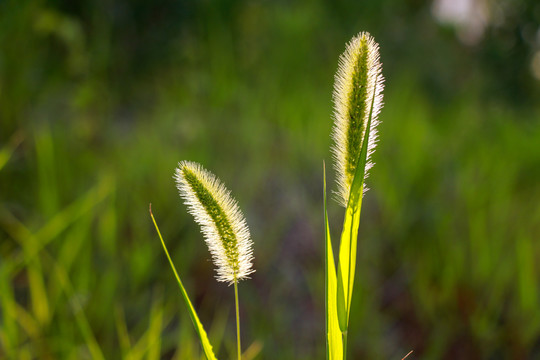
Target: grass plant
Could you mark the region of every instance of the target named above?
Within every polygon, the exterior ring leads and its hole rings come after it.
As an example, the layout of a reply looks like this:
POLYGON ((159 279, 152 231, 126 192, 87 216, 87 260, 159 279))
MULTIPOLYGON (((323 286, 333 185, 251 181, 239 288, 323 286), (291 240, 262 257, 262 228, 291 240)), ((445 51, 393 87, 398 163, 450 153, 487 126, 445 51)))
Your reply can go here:
MULTIPOLYGON (((212 280, 212 262, 199 260, 208 252, 203 241, 178 241, 199 239, 198 229, 172 195, 170 175, 179 158, 196 159, 226 180, 250 221, 250 229, 257 242, 257 280, 239 286, 244 336, 242 360, 258 352, 259 359, 280 359, 308 360, 324 358, 324 285, 322 237, 320 159, 328 158, 332 80, 337 58, 354 28, 367 27, 381 44, 386 78, 385 101, 390 105, 381 113, 380 140, 373 158, 377 163, 368 180, 372 189, 363 200, 357 263, 348 332, 348 358, 397 360, 412 347, 419 359, 466 358, 540 358, 540 271, 539 264, 540 244, 540 140, 538 82, 529 75, 531 55, 522 45, 534 45, 529 26, 536 1, 508 4, 509 22, 486 28, 485 39, 475 45, 462 46, 451 27, 440 27, 430 16, 430 4, 395 6, 388 2, 352 2, 336 4, 319 0, 304 2, 123 2, 120 8, 103 1, 56 2, 0 0, 0 359, 81 359, 98 358, 135 360, 155 357, 178 360, 204 358, 191 318, 179 310, 178 290, 146 210, 150 198, 159 227, 218 358, 236 357, 235 330, 227 331, 227 317, 233 313, 232 289, 212 280), (88 66, 74 73, 71 60, 79 58, 88 66), (227 294, 231 301, 219 302, 227 294)), ((334 177, 332 163, 327 160, 329 220, 337 264, 341 209, 333 203, 334 177)))
POLYGON ((347 44, 345 52, 340 57, 339 68, 335 78, 334 93, 334 116, 335 122, 333 130, 335 166, 337 173, 337 201, 346 208, 339 250, 339 259, 337 265, 337 277, 335 267, 329 228, 326 201, 326 180, 324 180, 324 197, 325 255, 326 293, 327 359, 346 359, 350 311, 356 266, 358 231, 359 227, 362 199, 366 189, 365 182, 369 170, 373 165, 370 158, 376 148, 378 116, 382 106, 383 77, 381 73, 382 67, 379 58, 379 46, 367 32, 361 32, 347 44))
POLYGON ((180 289, 184 301, 188 309, 189 314, 198 336, 203 349, 205 355, 208 360, 215 360, 216 358, 213 351, 206 332, 198 316, 186 291, 174 264, 169 254, 169 252, 162 237, 161 233, 155 219, 150 205, 149 209, 151 217, 161 242, 164 251, 167 257, 168 261, 176 279, 180 289))
MULTIPOLYGON (((216 267, 217 274, 216 279, 234 285, 237 345, 237 359, 242 359, 239 307, 238 282, 248 278, 253 271, 252 264, 253 257, 252 242, 246 221, 235 200, 231 197, 230 193, 219 179, 200 165, 194 162, 182 161, 176 170, 175 178, 180 195, 184 200, 188 210, 200 226, 216 267)), ((150 208, 150 213, 163 247, 180 288, 205 354, 208 360, 216 359, 204 329, 196 313, 173 263, 150 208)))
MULTIPOLYGON (((382 106, 383 75, 379 58, 379 46, 368 33, 362 32, 350 41, 340 59, 334 87, 335 125, 333 130, 335 165, 337 172, 337 200, 346 210, 340 246, 337 276, 328 221, 326 197, 326 170, 323 174, 324 182, 325 270, 325 298, 327 359, 336 360, 346 359, 349 320, 356 265, 357 240, 362 200, 365 189, 365 180, 372 165, 371 156, 374 151, 377 139, 378 116, 382 106)), ((237 332, 237 357, 241 359, 240 327, 238 293, 238 281, 245 279, 252 273, 252 243, 246 222, 236 202, 222 183, 199 164, 183 160, 176 169, 175 178, 180 195, 184 200, 189 212, 200 226, 216 267, 216 279, 234 285, 237 332)), ((150 213, 163 247, 180 288, 207 359, 215 359, 208 337, 196 313, 173 263, 150 208, 150 213)))

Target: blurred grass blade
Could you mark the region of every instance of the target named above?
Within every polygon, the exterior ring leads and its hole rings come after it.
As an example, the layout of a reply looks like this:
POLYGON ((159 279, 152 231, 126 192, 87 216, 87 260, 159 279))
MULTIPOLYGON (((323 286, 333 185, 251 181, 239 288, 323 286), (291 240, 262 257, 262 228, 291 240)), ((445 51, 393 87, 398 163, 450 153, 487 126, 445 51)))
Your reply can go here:
POLYGON ((67 298, 70 299, 70 305, 77 325, 84 339, 92 358, 98 360, 104 360, 105 357, 99 343, 95 337, 88 319, 84 311, 84 306, 76 295, 75 290, 72 285, 68 275, 60 264, 58 264, 54 258, 45 250, 44 252, 55 271, 56 276, 62 287, 67 298))
POLYGON ((207 336, 207 335, 191 302, 180 278, 170 256, 159 229, 152 212, 150 204, 149 212, 150 210, 150 215, 162 244, 164 250, 177 281, 179 286, 190 316, 194 326, 197 333, 207 359, 210 360, 217 360, 213 352, 212 347, 207 336))
POLYGON ((17 318, 15 317, 17 305, 15 298, 14 291, 11 283, 12 279, 7 268, 2 261, 0 263, 0 312, 2 320, 2 326, 0 326, 0 348, 5 356, 8 358, 16 358, 15 353, 16 346, 19 342, 19 328, 17 318))
POLYGON ((51 217, 58 212, 60 204, 60 184, 58 181, 57 161, 55 153, 55 144, 52 133, 48 126, 44 125, 35 135, 35 146, 37 171, 38 198, 37 198, 40 211, 47 217, 51 217))
POLYGON ((338 322, 337 303, 338 299, 337 294, 337 285, 336 270, 333 253, 329 226, 328 221, 326 195, 326 180, 325 167, 323 162, 323 186, 324 208, 325 236, 325 276, 326 332, 326 340, 327 344, 326 348, 327 360, 341 360, 343 357, 343 349, 342 336, 338 322))
POLYGON ((120 305, 117 305, 114 313, 116 329, 117 333, 118 341, 123 359, 127 360, 131 360, 131 356, 128 356, 131 347, 131 342, 127 328, 127 326, 123 309, 120 305))
POLYGON ((47 327, 51 319, 51 315, 49 301, 46 288, 44 276, 45 273, 42 268, 39 258, 36 257, 28 267, 27 270, 31 302, 31 308, 34 315, 42 327, 47 327))
POLYGON ((0 172, 10 159, 18 146, 22 141, 23 140, 23 136, 21 132, 17 132, 12 136, 7 144, 1 149, 0 150, 0 172))
POLYGON ((114 181, 112 177, 106 176, 100 179, 99 183, 77 199, 57 213, 44 225, 38 230, 33 233, 19 222, 16 217, 4 208, 0 208, 0 225, 9 232, 12 237, 24 246, 28 247, 23 256, 17 256, 9 265, 9 271, 15 273, 31 262, 47 244, 54 240, 71 225, 80 219, 92 210, 114 190, 114 181))
POLYGON ((161 332, 163 324, 163 304, 160 297, 159 299, 155 301, 150 312, 150 321, 149 325, 147 343, 148 349, 147 360, 159 360, 161 351, 161 332))
POLYGON ((263 347, 263 343, 260 341, 256 340, 246 349, 242 355, 242 359, 245 360, 252 360, 256 358, 261 352, 263 347))
POLYGON ((213 343, 213 347, 216 353, 219 353, 221 347, 224 341, 227 328, 227 321, 229 317, 229 312, 230 312, 228 307, 223 307, 216 311, 215 315, 212 321, 212 324, 209 330, 210 337, 212 338, 213 343))
MULTIPOLYGON (((119 335, 125 338, 123 340, 122 360, 133 360, 148 359, 150 355, 152 346, 154 341, 150 340, 154 337, 152 325, 138 338, 138 339, 132 342, 126 327, 125 332, 123 328, 118 330, 125 333, 119 335), (129 347, 124 346, 129 344, 129 347)), ((160 309, 155 309, 160 311, 162 324, 161 325, 161 329, 167 328, 174 317, 163 315, 166 313, 165 308, 160 309)), ((123 312, 119 312, 117 316, 119 321, 124 324, 119 324, 119 326, 124 327, 126 326, 124 318, 123 312)), ((151 311, 149 317, 151 321, 154 316, 151 311)))
MULTIPOLYGON (((61 264, 57 263, 56 259, 48 253, 47 249, 42 249, 41 252, 48 260, 51 266, 45 267, 48 269, 53 269, 58 281, 57 282, 63 290, 67 298, 70 299, 69 303, 72 309, 72 312, 90 353, 93 359, 105 359, 102 351, 93 333, 89 322, 83 310, 83 306, 76 295, 74 289, 65 270, 61 264)), ((19 242, 21 246, 25 248, 25 254, 29 253, 26 248, 34 246, 38 243, 38 237, 34 234, 22 223, 12 216, 7 211, 1 215, 7 215, 11 221, 11 226, 6 227, 13 238, 19 242)), ((47 291, 43 290, 39 290, 36 296, 40 296, 38 300, 45 301, 48 305, 47 291)), ((14 273, 11 267, 6 271, 14 273)), ((5 268, 1 268, 0 276, 5 270, 5 268)), ((10 313, 15 313, 11 308, 10 313)), ((36 313, 37 320, 40 320, 36 313)), ((42 282, 42 278, 37 280, 42 282)), ((44 268, 40 267, 40 271, 44 268)))
MULTIPOLYGON (((364 135, 361 151, 358 160, 345 215, 343 228, 341 238, 339 254, 338 277, 338 287, 337 291, 338 297, 338 315, 340 328, 346 338, 346 334, 348 325, 356 265, 357 249, 357 241, 364 185, 364 177, 366 168, 369 137, 373 115, 373 102, 376 96, 374 96, 371 105, 369 118, 364 135), (344 309, 339 306, 344 305, 344 309)), ((378 89, 374 86, 374 94, 378 89)), ((347 344, 344 344, 345 349, 347 344)))

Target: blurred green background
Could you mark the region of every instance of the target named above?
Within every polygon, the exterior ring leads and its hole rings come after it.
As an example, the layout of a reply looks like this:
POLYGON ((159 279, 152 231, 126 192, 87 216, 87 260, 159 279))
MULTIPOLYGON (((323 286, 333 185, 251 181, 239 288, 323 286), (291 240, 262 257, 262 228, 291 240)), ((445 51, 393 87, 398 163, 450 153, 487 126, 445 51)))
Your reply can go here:
MULTIPOLYGON (((213 265, 199 230, 179 198, 172 177, 177 162, 186 159, 200 162, 226 182, 246 215, 255 245, 255 275, 239 286, 245 359, 324 359, 324 282, 322 204, 322 160, 331 163, 330 144, 333 76, 346 42, 360 31, 369 31, 380 44, 386 85, 379 144, 362 213, 357 274, 349 339, 349 359, 400 359, 411 349, 411 359, 539 359, 540 355, 540 6, 537 0, 334 1, 204 0, 200 1, 144 0, 0 0, 0 359, 197 359, 203 354, 147 211, 150 203, 180 273, 221 359, 235 355, 234 300, 232 288, 214 281, 213 265)), ((331 201, 330 220, 336 241, 341 227, 343 209, 331 201)), ((333 172, 329 166, 329 184, 333 184, 333 172)))

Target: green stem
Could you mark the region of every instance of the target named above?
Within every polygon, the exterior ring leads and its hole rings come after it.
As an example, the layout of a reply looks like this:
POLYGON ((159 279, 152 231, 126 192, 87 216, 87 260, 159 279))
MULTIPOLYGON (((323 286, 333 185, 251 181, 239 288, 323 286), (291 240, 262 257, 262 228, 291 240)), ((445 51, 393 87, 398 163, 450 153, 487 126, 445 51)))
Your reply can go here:
MULTIPOLYGON (((352 250, 354 245, 353 242, 358 239, 354 239, 353 233, 356 211, 353 207, 352 214, 352 224, 350 228, 349 237, 350 241, 349 248, 350 249, 349 254, 349 262, 347 263, 351 264, 348 270, 347 288, 348 292, 346 296, 346 309, 347 313, 346 324, 346 328, 348 331, 348 325, 350 310, 350 306, 352 295, 352 281, 355 278, 352 278, 353 266, 352 267, 353 262, 353 252, 352 250)), ((355 252, 354 256, 356 256, 355 252)))
POLYGON ((241 349, 240 328, 239 309, 238 290, 237 281, 234 282, 235 298, 236 315, 237 333, 237 348, 238 360, 241 360, 241 349))
POLYGON ((346 331, 342 333, 343 335, 343 360, 346 360, 347 356, 347 337, 348 331, 346 331))

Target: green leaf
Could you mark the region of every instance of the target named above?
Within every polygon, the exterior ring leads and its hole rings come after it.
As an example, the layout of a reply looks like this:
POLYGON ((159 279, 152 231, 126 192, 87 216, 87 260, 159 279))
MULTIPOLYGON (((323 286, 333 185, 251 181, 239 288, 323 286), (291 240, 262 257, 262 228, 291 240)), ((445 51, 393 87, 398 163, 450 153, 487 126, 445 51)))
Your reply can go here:
POLYGON ((173 263, 155 220, 150 205, 150 214, 155 227, 162 244, 162 245, 175 276, 181 291, 182 296, 188 309, 189 314, 193 323, 207 359, 210 360, 217 360, 214 354, 206 332, 203 327, 195 310, 191 302, 180 278, 173 263))
POLYGON ((343 348, 342 335, 338 324, 337 303, 337 285, 336 270, 333 253, 329 226, 328 221, 326 197, 326 179, 324 163, 323 164, 323 179, 324 211, 325 233, 325 271, 326 323, 327 359, 332 360, 339 360, 343 359, 343 348))
POLYGON ((374 95, 372 98, 370 113, 359 157, 357 161, 357 165, 344 219, 344 223, 341 237, 337 280, 338 284, 337 294, 338 298, 338 318, 341 331, 346 335, 350 311, 356 265, 358 229, 359 227, 364 184, 365 169, 367 160, 367 151, 373 115, 373 107, 376 90, 374 86, 374 95))
POLYGON ((337 292, 339 308, 338 306, 339 325, 342 332, 346 332, 348 328, 348 322, 350 310, 356 265, 357 241, 360 216, 360 207, 354 208, 347 206, 341 238, 341 242, 339 255, 338 276, 338 287, 337 292))
POLYGON ((12 156, 18 146, 22 141, 23 137, 22 133, 18 132, 17 133, 11 137, 11 138, 7 144, 1 149, 0 150, 0 171, 5 166, 12 156))

